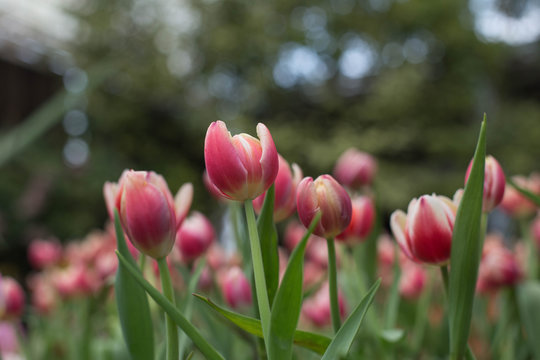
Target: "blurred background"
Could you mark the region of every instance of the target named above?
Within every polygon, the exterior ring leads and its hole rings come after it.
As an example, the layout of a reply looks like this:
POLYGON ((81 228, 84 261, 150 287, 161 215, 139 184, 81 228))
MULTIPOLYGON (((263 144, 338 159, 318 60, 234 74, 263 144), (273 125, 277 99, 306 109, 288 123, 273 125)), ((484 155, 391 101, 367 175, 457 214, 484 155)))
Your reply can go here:
POLYGON ((116 181, 124 168, 155 171, 164 175, 174 193, 183 182, 193 182, 196 191, 193 208, 211 213, 216 204, 202 185, 204 135, 210 122, 220 119, 226 121, 231 132, 255 133, 256 122, 263 122, 270 128, 279 152, 291 162, 297 162, 308 176, 331 172, 336 159, 346 149, 352 146, 375 155, 380 166, 375 185, 383 214, 405 207, 412 197, 433 192, 451 196, 462 183, 473 150, 484 111, 488 118, 488 151, 498 159, 508 175, 538 170, 540 149, 540 0, 330 0, 257 2, 237 0, 0 0, 0 263, 4 272, 25 271, 27 243, 37 237, 56 237, 63 241, 81 238, 94 228, 102 227, 107 218, 102 193, 104 180, 116 181))

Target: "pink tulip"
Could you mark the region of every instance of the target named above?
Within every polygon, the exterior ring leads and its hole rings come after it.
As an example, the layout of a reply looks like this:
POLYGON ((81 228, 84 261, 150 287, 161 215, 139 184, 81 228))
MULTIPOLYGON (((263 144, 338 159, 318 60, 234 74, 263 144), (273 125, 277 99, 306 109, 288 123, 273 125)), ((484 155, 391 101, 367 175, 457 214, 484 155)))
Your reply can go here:
POLYGON ((86 266, 82 264, 72 264, 67 267, 60 269, 56 269, 50 274, 52 283, 59 295, 64 298, 69 298, 85 296, 95 293, 101 284, 101 283, 94 272, 88 270, 86 266))
MULTIPOLYGON (((303 317, 317 327, 323 327, 328 326, 331 322, 331 314, 328 282, 325 282, 317 292, 311 297, 305 300, 303 304, 301 314, 302 312, 303 317)), ((338 291, 338 304, 341 317, 343 318, 346 312, 346 305, 341 291, 338 291)))
POLYGON ((477 290, 482 293, 495 291, 502 287, 516 285, 523 277, 524 273, 514 253, 505 247, 500 237, 491 235, 487 237, 484 246, 478 274, 477 290))
POLYGON ((181 253, 183 259, 187 261, 192 261, 202 255, 209 247, 215 239, 216 235, 213 227, 210 221, 202 214, 198 212, 193 212, 184 222, 178 231, 176 237, 176 243, 181 253))
POLYGON ((51 281, 51 277, 49 272, 41 272, 41 273, 32 275, 27 282, 31 292, 31 302, 33 306, 39 314, 44 315, 49 314, 59 303, 58 295, 51 281))
MULTIPOLYGON (((533 215, 537 208, 536 205, 523 195, 511 185, 507 184, 502 202, 501 203, 501 207, 505 212, 514 217, 519 218, 528 217, 533 215)), ((540 174, 533 173, 528 178, 523 176, 517 176, 511 177, 515 184, 540 196, 540 174)))
POLYGON ((227 304, 233 308, 237 308, 246 305, 250 305, 252 301, 252 297, 251 288, 248 280, 239 266, 234 266, 224 271, 224 273, 218 274, 222 291, 227 304))
POLYGON ((307 177, 302 180, 298 186, 297 193, 297 209, 300 220, 307 228, 317 213, 321 212, 321 218, 313 233, 316 235, 327 238, 333 238, 347 228, 351 220, 352 210, 351 199, 345 190, 334 178, 329 175, 321 175, 314 181, 311 177, 307 177))
MULTIPOLYGON (((498 161, 492 156, 487 156, 485 162, 484 188, 483 193, 483 211, 487 213, 493 210, 502 200, 504 195, 506 182, 504 173, 498 161)), ((465 183, 467 183, 472 167, 472 159, 468 167, 465 178, 465 183)))
POLYGON ((421 294, 426 284, 427 276, 425 269, 421 266, 409 260, 402 264, 400 281, 399 282, 399 292, 402 297, 411 300, 417 299, 421 294))
POLYGON ((174 244, 177 227, 176 216, 173 198, 163 177, 153 172, 139 171, 128 171, 121 180, 116 202, 116 206, 119 212, 122 225, 129 239, 138 250, 156 259, 163 258, 169 254, 174 244))
POLYGON ((62 247, 60 243, 56 240, 50 240, 34 239, 30 244, 28 250, 28 256, 30 264, 36 269, 41 269, 52 266, 56 264, 61 260, 62 256, 62 247))
POLYGON ((367 196, 358 196, 352 199, 352 212, 351 221, 347 228, 342 233, 337 236, 337 239, 349 243, 357 243, 365 240, 370 233, 373 227, 375 218, 375 208, 372 199, 367 196))
POLYGON ((0 281, 0 320, 11 320, 19 318, 22 314, 25 304, 25 297, 24 292, 20 284, 11 277, 3 276, 0 281))
POLYGON ((278 173, 278 155, 271 134, 265 125, 260 122, 257 126, 257 134, 260 140, 246 134, 231 136, 224 122, 218 121, 212 123, 209 127, 206 135, 204 148, 206 168, 210 181, 221 193, 226 198, 239 201, 251 200, 260 195, 272 185, 278 173))
MULTIPOLYGON (((326 269, 328 265, 328 250, 326 240, 319 236, 313 234, 309 237, 305 255, 306 259, 323 269, 326 269)), ((296 221, 292 221, 286 226, 284 237, 284 245, 291 253, 307 231, 305 227, 296 221)), ((339 253, 336 253, 336 260, 339 265, 339 253)))
POLYGON ((359 151, 353 148, 350 148, 341 155, 338 160, 334 170, 334 175, 340 183, 351 188, 359 188, 363 186, 371 184, 375 175, 377 168, 376 160, 370 155, 364 152, 359 151))
MULTIPOLYGON (((279 154, 279 170, 275 182, 274 221, 277 222, 281 221, 289 217, 296 209, 296 191, 298 184, 302 178, 302 172, 299 166, 295 164, 292 164, 293 171, 291 173, 291 168, 286 160, 279 154)), ((253 205, 256 212, 260 213, 266 193, 265 192, 253 200, 253 205)))
POLYGON ((449 261, 450 255, 452 235, 457 207, 451 200, 443 196, 429 195, 424 195, 417 199, 413 199, 409 204, 407 214, 400 210, 395 211, 391 216, 390 224, 393 233, 402 251, 413 261, 439 265, 445 264, 449 261))

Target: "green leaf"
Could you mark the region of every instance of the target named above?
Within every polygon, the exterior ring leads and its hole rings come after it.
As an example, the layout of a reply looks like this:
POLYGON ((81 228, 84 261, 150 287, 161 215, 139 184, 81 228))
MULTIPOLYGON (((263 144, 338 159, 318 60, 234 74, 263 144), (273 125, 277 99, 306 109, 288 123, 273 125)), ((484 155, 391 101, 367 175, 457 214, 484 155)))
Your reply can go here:
POLYGON ((304 255, 307 243, 309 238, 320 219, 321 215, 319 212, 313 219, 308 230, 304 235, 301 241, 296 247, 291 255, 289 262, 271 310, 270 335, 270 344, 268 345, 269 359, 289 360, 292 356, 293 339, 300 314, 303 296, 303 273, 304 255))
POLYGON ((348 352, 358 332, 364 318, 374 298, 376 292, 380 286, 381 280, 379 279, 371 288, 358 305, 346 320, 333 339, 328 347, 321 360, 334 360, 346 355, 348 352))
MULTIPOLYGON (((124 266, 119 264, 117 271, 115 283, 115 292, 117 305, 123 336, 132 360, 145 360, 154 358, 154 345, 153 328, 149 306, 147 297, 145 292, 129 274, 124 266)), ((115 209, 115 226, 118 251, 132 266, 137 266, 127 247, 117 211, 115 209)))
POLYGON ((217 352, 213 346, 204 339, 198 331, 178 310, 167 298, 152 286, 149 282, 145 280, 138 268, 132 264, 121 254, 117 251, 116 253, 119 260, 120 265, 124 267, 137 282, 172 319, 191 339, 195 345, 207 359, 216 360, 224 360, 223 356, 217 352))
MULTIPOLYGON (((208 298, 198 294, 192 294, 194 295, 220 314, 237 326, 243 330, 260 338, 263 337, 260 320, 246 316, 230 311, 215 304, 208 298)), ((294 344, 313 351, 322 355, 326 350, 331 341, 331 339, 325 336, 304 331, 296 330, 294 334, 294 344)))
POLYGON ((481 226, 485 159, 486 155, 486 120, 484 116, 469 178, 457 212, 453 232, 450 265, 451 270, 449 282, 449 309, 450 359, 462 359, 465 353, 470 327, 477 277, 483 242, 484 234, 481 234, 481 226))
POLYGON ((524 188, 518 185, 511 179, 507 179, 507 182, 513 187, 535 204, 536 206, 540 207, 540 196, 539 196, 524 188))
POLYGON ((531 281, 529 281, 519 286, 517 293, 520 317, 526 333, 528 343, 534 355, 535 359, 540 360, 540 341, 538 341, 540 334, 540 283, 531 281))
POLYGON ((379 333, 379 337, 386 342, 392 344, 398 343, 400 341, 405 337, 405 331, 402 329, 395 328, 391 329, 387 329, 383 330, 379 333))
POLYGON ((279 268, 278 241, 277 232, 273 220, 273 214, 275 193, 274 184, 267 191, 259 217, 257 219, 257 227, 260 242, 267 290, 270 306, 272 305, 279 283, 279 268))

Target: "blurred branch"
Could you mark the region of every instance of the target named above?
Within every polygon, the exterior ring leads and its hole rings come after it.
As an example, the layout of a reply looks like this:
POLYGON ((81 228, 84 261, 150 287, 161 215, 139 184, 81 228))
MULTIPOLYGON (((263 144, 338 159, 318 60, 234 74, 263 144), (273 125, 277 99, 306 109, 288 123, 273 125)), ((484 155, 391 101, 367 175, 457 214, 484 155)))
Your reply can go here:
POLYGON ((115 67, 111 61, 105 61, 91 67, 88 73, 88 85, 85 90, 76 94, 70 93, 63 88, 48 101, 26 118, 23 122, 8 133, 0 137, 0 167, 4 166, 9 160, 42 135, 60 121, 65 111, 76 105, 78 101, 99 86, 113 71, 115 67))

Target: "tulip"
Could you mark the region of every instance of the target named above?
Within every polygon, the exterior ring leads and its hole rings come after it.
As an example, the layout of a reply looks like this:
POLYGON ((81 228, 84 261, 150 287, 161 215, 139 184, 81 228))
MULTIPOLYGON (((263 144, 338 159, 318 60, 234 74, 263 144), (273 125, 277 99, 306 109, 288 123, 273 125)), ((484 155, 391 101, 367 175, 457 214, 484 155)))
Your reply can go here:
POLYGON ((252 200, 269 188, 276 178, 278 171, 278 155, 271 134, 265 125, 260 122, 257 126, 257 134, 260 140, 246 134, 231 136, 224 122, 218 121, 212 123, 209 127, 206 135, 204 148, 206 169, 211 183, 220 191, 221 195, 229 199, 240 201, 252 200))
POLYGON ((52 283, 59 295, 64 298, 69 298, 85 296, 95 293, 101 284, 96 274, 91 271, 83 264, 70 264, 68 267, 60 269, 56 269, 50 274, 52 283))
MULTIPOLYGON (((296 209, 296 189, 302 177, 302 172, 300 168, 297 164, 292 164, 292 171, 287 161, 279 154, 279 168, 277 176, 275 180, 274 221, 277 222, 281 221, 289 217, 296 209)), ((261 211, 266 193, 266 192, 256 198, 253 202, 254 209, 258 214, 261 211)))
MULTIPOLYGON (((331 321, 331 310, 329 292, 329 285, 326 281, 317 292, 311 297, 305 300, 301 311, 303 316, 310 322, 317 327, 324 327, 329 325, 331 321)), ((346 305, 341 291, 338 292, 339 313, 341 317, 344 317, 346 310, 346 305)))
POLYGON ((524 273, 514 253, 513 253, 503 245, 502 238, 495 236, 488 236, 485 242, 479 269, 478 277, 477 290, 482 293, 494 291, 502 287, 516 285, 523 277, 524 273))
POLYGON ((31 265, 36 269, 41 269, 52 266, 59 262, 62 257, 62 247, 58 241, 54 240, 50 240, 34 239, 30 244, 28 250, 28 258, 31 265))
POLYGON ((373 228, 375 216, 375 210, 373 202, 371 198, 367 196, 359 196, 352 199, 352 212, 351 221, 347 228, 342 233, 337 236, 337 239, 349 243, 361 242, 365 240, 373 228))
POLYGON ((426 272, 422 267, 415 263, 409 260, 407 260, 402 266, 402 270, 400 279, 399 284, 399 292, 402 297, 410 300, 417 299, 421 294, 425 286, 427 277, 426 272))
POLYGON ((18 318, 21 316, 24 309, 25 299, 24 291, 17 281, 10 277, 5 276, 0 279, 0 320, 10 320, 18 318))
POLYGON ((243 305, 249 305, 252 301, 252 297, 251 288, 248 280, 239 266, 234 266, 224 271, 220 278, 220 284, 225 300, 230 307, 237 308, 243 305))
POLYGON ((137 249, 143 253, 156 259, 161 259, 169 254, 174 244, 177 227, 174 200, 163 177, 153 172, 139 171, 128 171, 120 181, 116 204, 122 225, 129 239, 137 249))
MULTIPOLYGON (((533 215, 537 208, 536 205, 523 195, 511 185, 507 184, 503 199, 501 203, 501 208, 510 215, 516 218, 525 218, 533 215)), ((512 177, 513 182, 517 185, 537 195, 540 195, 540 175, 535 173, 528 177, 521 176, 516 176, 512 177)))
MULTIPOLYGON (((487 156, 485 162, 484 188, 483 191, 483 212, 487 213, 493 210, 502 200, 504 195, 506 182, 504 173, 498 161, 492 156, 487 156)), ((465 178, 465 183, 467 183, 472 167, 472 159, 468 167, 465 178)))
POLYGON ((215 239, 216 235, 213 227, 210 221, 202 214, 198 212, 193 212, 184 222, 178 231, 176 237, 176 244, 181 253, 183 259, 187 261, 192 261, 202 255, 209 247, 215 239))
POLYGON ((407 214, 400 210, 395 211, 391 216, 390 225, 395 238, 403 252, 413 261, 439 265, 444 265, 449 261, 453 228, 457 209, 457 205, 447 198, 443 196, 438 196, 434 195, 424 195, 417 199, 413 199, 409 204, 407 214))
POLYGON ((324 238, 333 238, 347 228, 351 220, 352 210, 351 199, 345 190, 334 178, 329 175, 321 175, 314 181, 311 177, 307 177, 302 180, 298 186, 297 193, 297 208, 299 217, 304 226, 308 227, 317 213, 321 212, 321 218, 313 233, 324 238))
POLYGON ((228 201, 228 199, 224 197, 221 191, 213 184, 208 175, 208 172, 205 170, 203 173, 203 182, 208 192, 216 199, 220 201, 228 201))
POLYGON ((28 285, 30 289, 31 299, 32 306, 37 310, 39 314, 44 315, 49 314, 59 303, 58 295, 52 283, 50 273, 48 272, 41 272, 41 273, 32 275, 28 280, 28 285))
POLYGON ((334 175, 339 182, 351 188, 359 188, 366 185, 370 185, 372 182, 377 169, 377 165, 375 159, 370 155, 364 152, 359 151, 353 148, 350 148, 341 155, 338 160, 334 170, 334 175))

